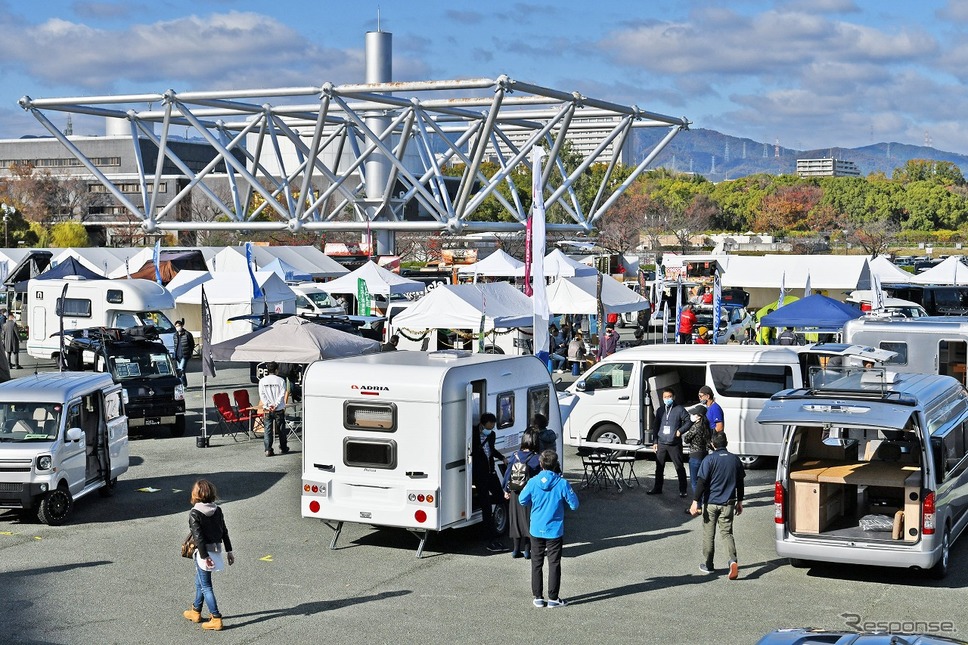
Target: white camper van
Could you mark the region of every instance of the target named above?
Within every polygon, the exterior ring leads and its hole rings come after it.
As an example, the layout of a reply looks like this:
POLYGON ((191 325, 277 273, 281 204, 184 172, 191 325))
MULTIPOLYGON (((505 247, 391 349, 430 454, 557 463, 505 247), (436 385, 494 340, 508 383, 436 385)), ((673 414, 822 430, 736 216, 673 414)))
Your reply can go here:
MULTIPOLYGON (((536 412, 546 415, 562 449, 560 415, 547 367, 534 357, 512 357, 455 351, 421 352, 398 351, 314 363, 306 370, 303 382, 304 445, 301 516, 337 523, 331 548, 335 548, 344 521, 408 529, 420 538, 417 556, 421 555, 428 533, 478 523, 481 511, 472 504, 471 447, 472 428, 481 413, 488 411, 497 415, 496 448, 506 456, 518 448, 524 431, 536 412)), ((495 521, 500 526, 507 514, 496 508, 495 521)))
POLYGON ((174 298, 165 288, 149 280, 135 279, 102 280, 72 277, 70 278, 43 280, 33 279, 28 282, 26 313, 23 323, 28 326, 27 353, 34 358, 47 359, 56 357, 60 351, 60 316, 63 311, 64 330, 70 330, 96 327, 125 328, 153 324, 169 351, 174 352, 174 327, 164 312, 174 309, 174 298), (65 287, 66 295, 62 301, 65 287))
POLYGON ((66 521, 75 500, 95 491, 107 494, 113 489, 118 476, 126 472, 129 462, 127 419, 122 407, 122 386, 114 383, 110 374, 102 373, 53 372, 19 378, 0 384, 0 508, 35 512, 42 523, 58 525, 66 521))
POLYGON ((335 299, 324 290, 320 284, 312 282, 302 282, 300 283, 286 283, 296 296, 296 313, 300 315, 345 315, 346 312, 343 307, 337 304, 335 299))

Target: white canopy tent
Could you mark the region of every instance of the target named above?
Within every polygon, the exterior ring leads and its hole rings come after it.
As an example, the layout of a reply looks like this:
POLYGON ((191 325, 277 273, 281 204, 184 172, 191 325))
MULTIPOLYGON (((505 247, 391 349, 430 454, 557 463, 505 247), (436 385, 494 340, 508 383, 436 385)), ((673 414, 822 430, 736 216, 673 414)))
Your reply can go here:
POLYGON ((506 282, 484 284, 442 285, 432 290, 424 297, 396 316, 393 321, 394 326, 412 329, 479 329, 484 315, 484 329, 523 327, 531 327, 533 323, 533 305, 530 298, 506 282))
POLYGON ((901 269, 894 264, 886 256, 878 256, 870 260, 870 269, 872 274, 877 277, 881 284, 889 283, 894 284, 907 284, 912 282, 914 275, 901 269))
MULTIPOLYGON (((593 276, 597 275, 598 271, 595 267, 573 259, 569 257, 559 249, 555 248, 544 257, 544 276, 555 278, 562 277, 593 276)), ((522 267, 517 274, 519 277, 524 275, 523 262, 522 267)))
POLYGON ((782 255, 742 256, 730 255, 721 278, 723 287, 740 287, 750 293, 749 309, 756 310, 778 299, 781 283, 787 294, 801 295, 804 289, 809 275, 811 289, 815 292, 822 290, 830 297, 842 300, 853 290, 871 288, 871 272, 868 256, 834 255, 782 255))
POLYGON ((491 277, 513 277, 517 275, 523 275, 524 262, 513 257, 501 249, 498 249, 480 261, 472 264, 459 267, 458 274, 491 277))
POLYGON ((217 343, 243 335, 252 331, 252 325, 246 321, 228 322, 229 317, 263 314, 266 306, 272 313, 295 313, 295 294, 276 273, 268 272, 254 272, 256 280, 264 294, 264 298, 254 298, 251 279, 248 272, 223 272, 215 273, 186 270, 179 272, 167 287, 175 299, 175 316, 185 320, 185 327, 198 337, 201 327, 201 286, 204 285, 213 320, 212 342, 217 343))
POLYGON ((918 284, 947 285, 961 285, 968 284, 968 266, 963 263, 963 256, 950 256, 937 265, 919 274, 911 276, 911 282, 918 284))
POLYGON ((325 290, 332 294, 356 294, 358 289, 358 279, 362 278, 365 282, 370 295, 382 295, 414 293, 424 292, 425 288, 424 283, 403 277, 380 267, 372 261, 368 261, 364 265, 349 273, 324 284, 325 290))
MULTIPOLYGON (((325 278, 346 275, 349 271, 344 267, 318 250, 313 248, 316 253, 295 250, 303 247, 267 246, 258 246, 252 245, 253 270, 259 271, 277 259, 283 260, 297 272, 317 278, 325 278)), ((224 248, 207 261, 208 269, 214 273, 247 271, 245 246, 233 246, 224 248)))
MULTIPOLYGON (((557 314, 582 314, 593 315, 597 314, 597 276, 583 276, 561 278, 548 287, 548 297, 550 312, 557 314)), ((642 310, 650 307, 649 301, 610 276, 602 275, 602 302, 606 313, 622 313, 642 310)))

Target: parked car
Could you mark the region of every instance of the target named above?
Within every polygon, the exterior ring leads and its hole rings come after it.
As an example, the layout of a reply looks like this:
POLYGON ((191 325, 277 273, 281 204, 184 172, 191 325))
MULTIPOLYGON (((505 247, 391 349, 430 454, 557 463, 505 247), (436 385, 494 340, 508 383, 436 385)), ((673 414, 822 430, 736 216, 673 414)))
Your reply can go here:
MULTIPOLYGON (((742 342, 751 336, 755 323, 752 316, 745 307, 723 306, 721 310, 721 318, 717 333, 717 344, 734 343, 742 342)), ((714 328, 712 307, 705 306, 696 309, 697 322, 693 329, 695 334, 699 327, 714 328)))

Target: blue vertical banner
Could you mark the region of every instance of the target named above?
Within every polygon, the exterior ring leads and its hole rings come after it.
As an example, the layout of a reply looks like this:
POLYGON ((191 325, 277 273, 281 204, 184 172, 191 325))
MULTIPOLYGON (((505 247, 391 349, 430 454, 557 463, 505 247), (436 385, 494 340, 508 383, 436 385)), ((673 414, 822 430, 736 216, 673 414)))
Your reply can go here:
POLYGON ((160 271, 160 246, 162 240, 158 239, 155 245, 153 255, 153 260, 156 276, 156 281, 158 285, 162 285, 162 279, 160 271))
POLYGON ((679 330, 682 308, 682 277, 681 274, 677 277, 676 288, 676 300, 675 321, 674 334, 675 342, 679 344, 679 330))
POLYGON ((722 312, 722 290, 720 276, 716 275, 714 279, 713 294, 713 317, 712 317, 714 328, 712 331, 713 335, 713 344, 718 344, 720 335, 719 330, 720 323, 722 312))
POLYGON ((252 242, 245 242, 245 254, 247 266, 253 289, 253 299, 259 299, 263 297, 262 291, 254 274, 253 263, 254 261, 252 255, 252 242))

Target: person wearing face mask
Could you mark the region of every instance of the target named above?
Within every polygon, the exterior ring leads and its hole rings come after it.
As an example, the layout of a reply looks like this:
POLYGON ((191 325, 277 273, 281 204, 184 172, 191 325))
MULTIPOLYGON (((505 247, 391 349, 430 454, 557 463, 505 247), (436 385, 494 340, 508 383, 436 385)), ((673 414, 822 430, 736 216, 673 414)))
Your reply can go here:
POLYGON ((676 405, 674 401, 674 393, 672 389, 667 388, 662 391, 663 404, 656 414, 654 427, 657 431, 657 438, 653 448, 655 452, 656 464, 654 487, 647 492, 648 496, 662 493, 665 462, 671 460, 678 476, 680 497, 687 497, 687 482, 682 453, 682 436, 692 425, 689 415, 681 405, 676 405))
MULTIPOLYGON (((695 494, 697 483, 697 476, 702 462, 708 453, 708 449, 711 439, 711 432, 707 416, 707 409, 704 405, 700 404, 687 410, 690 416, 691 426, 682 436, 683 443, 689 448, 689 473, 693 494, 695 494)), ((691 509, 686 507, 685 512, 691 515, 691 509)))
POLYGON ((494 460, 500 460, 506 464, 507 460, 495 447, 496 436, 494 432, 497 419, 493 413, 482 413, 478 426, 474 426, 472 434, 472 477, 476 499, 481 510, 483 530, 490 541, 487 546, 487 550, 493 552, 502 552, 508 549, 499 539, 493 516, 492 503, 503 503, 504 492, 496 473, 494 460))

